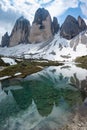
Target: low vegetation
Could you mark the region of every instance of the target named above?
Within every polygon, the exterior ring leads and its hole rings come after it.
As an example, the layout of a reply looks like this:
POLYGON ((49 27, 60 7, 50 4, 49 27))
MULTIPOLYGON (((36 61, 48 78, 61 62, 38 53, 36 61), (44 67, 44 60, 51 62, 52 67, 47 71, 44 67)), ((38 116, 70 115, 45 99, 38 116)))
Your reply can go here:
POLYGON ((75 62, 80 63, 76 65, 83 68, 86 68, 87 70, 87 54, 86 56, 78 57, 76 58, 75 62))
POLYGON ((17 77, 24 77, 30 74, 32 74, 42 70, 44 67, 49 66, 55 66, 62 65, 62 63, 60 63, 53 61, 36 61, 32 60, 34 61, 29 60, 25 60, 18 63, 18 64, 6 67, 4 70, 0 71, 0 77, 7 76, 15 77, 14 76, 15 74, 20 72, 22 74, 17 77))

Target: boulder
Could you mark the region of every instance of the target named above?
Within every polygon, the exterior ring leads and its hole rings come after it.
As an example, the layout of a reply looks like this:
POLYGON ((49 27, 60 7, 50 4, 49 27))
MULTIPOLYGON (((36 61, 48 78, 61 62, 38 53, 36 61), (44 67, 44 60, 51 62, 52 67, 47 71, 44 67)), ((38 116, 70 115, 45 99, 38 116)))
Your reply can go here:
POLYGON ((28 43, 29 42, 28 38, 30 30, 30 22, 26 19, 24 17, 20 17, 16 22, 12 31, 11 36, 10 34, 10 39, 9 46, 14 46, 21 43, 28 43))
POLYGON ((8 48, 9 44, 9 36, 7 31, 4 35, 3 37, 2 35, 1 46, 2 47, 7 46, 8 48))
POLYGON ((34 20, 31 27, 30 32, 30 34, 28 38, 31 43, 35 43, 47 41, 48 39, 52 38, 53 34, 52 33, 52 22, 51 17, 49 13, 46 9, 42 8, 40 8, 36 11, 35 15, 34 20))

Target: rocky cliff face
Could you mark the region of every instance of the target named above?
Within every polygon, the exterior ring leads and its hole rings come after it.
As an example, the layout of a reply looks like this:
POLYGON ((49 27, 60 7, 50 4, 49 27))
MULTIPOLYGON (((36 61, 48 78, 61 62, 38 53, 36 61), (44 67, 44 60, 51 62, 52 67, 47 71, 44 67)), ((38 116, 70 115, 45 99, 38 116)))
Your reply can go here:
POLYGON ((53 23, 52 21, 53 30, 53 34, 56 34, 59 30, 60 27, 59 26, 58 21, 56 17, 53 17, 53 23))
POLYGON ((61 27, 60 34, 63 38, 70 39, 74 37, 78 34, 79 34, 79 26, 78 22, 74 17, 69 15, 69 17, 68 15, 61 27))
POLYGON ((13 29, 11 34, 10 37, 9 46, 14 46, 20 43, 28 43, 29 42, 28 39, 29 34, 30 30, 30 22, 26 19, 24 17, 20 17, 16 22, 13 29))
POLYGON ((9 37, 7 31, 4 35, 3 37, 2 35, 1 45, 2 47, 7 46, 9 46, 9 37))
POLYGON ((78 20, 78 22, 80 31, 84 31, 87 27, 85 22, 79 15, 78 20))
POLYGON ((70 16, 67 16, 67 17, 61 27, 60 31, 60 35, 64 38, 68 39, 69 40, 76 36, 77 35, 81 32, 85 30, 86 29, 86 25, 83 19, 79 16, 77 21, 73 16, 68 15, 70 16))
POLYGON ((33 23, 30 31, 30 35, 29 38, 28 38, 31 43, 34 42, 34 43, 46 41, 47 40, 53 36, 52 31, 52 24, 51 17, 49 13, 46 9, 42 8, 40 8, 36 11, 33 23))

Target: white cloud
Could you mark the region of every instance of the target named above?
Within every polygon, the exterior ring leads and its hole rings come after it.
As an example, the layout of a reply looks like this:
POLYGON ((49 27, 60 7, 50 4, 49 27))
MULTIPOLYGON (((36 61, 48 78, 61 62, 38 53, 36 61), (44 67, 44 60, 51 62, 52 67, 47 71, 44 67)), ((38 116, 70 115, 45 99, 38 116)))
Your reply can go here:
POLYGON ((75 8, 78 7, 78 1, 76 0, 71 0, 73 1, 67 0, 68 1, 62 0, 56 0, 51 4, 47 7, 47 8, 52 16, 59 16, 64 13, 67 9, 71 8, 75 8))
POLYGON ((1 21, 0 23, 0 43, 1 45, 1 40, 3 35, 4 35, 7 31, 10 36, 11 31, 13 26, 9 23, 8 24, 4 23, 4 25, 1 21))
POLYGON ((17 13, 17 12, 21 13, 31 21, 33 21, 33 19, 35 12, 39 7, 43 6, 44 8, 44 5, 46 9, 48 9, 52 17, 55 16, 59 16, 65 12, 63 11, 65 11, 70 8, 74 8, 78 7, 79 2, 81 2, 81 5, 80 5, 82 12, 86 17, 87 13, 87 0, 71 0, 73 1, 69 0, 14 0, 12 4, 11 0, 0 0, 0 4, 2 9, 5 11, 9 9, 10 9, 17 13))
POLYGON ((50 0, 16 0, 18 1, 14 0, 13 5, 13 6, 11 5, 10 0, 3 0, 3 3, 2 0, 0 2, 0 4, 2 9, 6 11, 7 10, 10 8, 11 9, 17 12, 17 11, 21 13, 25 16, 31 21, 32 21, 36 10, 43 5, 44 7, 45 5, 47 10, 48 9, 50 13, 52 16, 52 17, 54 16, 58 16, 62 14, 63 12, 69 8, 72 8, 70 7, 74 8, 78 6, 78 0, 71 0, 73 1, 69 0, 64 1, 66 0, 52 0, 54 1, 50 0))
POLYGON ((87 1, 85 0, 86 1, 82 0, 81 0, 82 4, 80 5, 82 12, 85 16, 87 19, 87 1))
POLYGON ((4 35, 6 31, 5 28, 4 28, 0 26, 0 45, 1 43, 1 39, 3 35, 4 35))
POLYGON ((87 19, 84 19, 84 20, 87 26, 87 19))

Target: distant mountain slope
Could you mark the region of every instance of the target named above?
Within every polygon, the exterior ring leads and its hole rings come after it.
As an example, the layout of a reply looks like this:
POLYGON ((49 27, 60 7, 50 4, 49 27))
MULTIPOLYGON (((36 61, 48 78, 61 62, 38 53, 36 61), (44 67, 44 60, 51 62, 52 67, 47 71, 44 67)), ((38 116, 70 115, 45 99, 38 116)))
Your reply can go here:
POLYGON ((8 47, 10 48, 4 47, 5 48, 0 48, 0 55, 9 56, 24 58, 31 59, 46 59, 51 60, 66 61, 70 61, 74 60, 77 56, 80 56, 87 55, 87 32, 85 31, 81 33, 71 40, 67 40, 61 37, 59 33, 54 36, 55 37, 51 39, 46 41, 47 42, 43 42, 35 44, 36 43, 30 44, 20 44, 14 47, 8 47))

